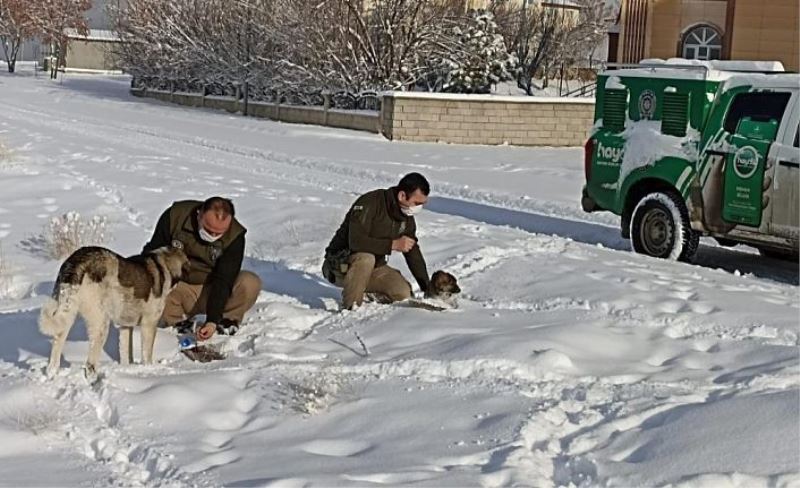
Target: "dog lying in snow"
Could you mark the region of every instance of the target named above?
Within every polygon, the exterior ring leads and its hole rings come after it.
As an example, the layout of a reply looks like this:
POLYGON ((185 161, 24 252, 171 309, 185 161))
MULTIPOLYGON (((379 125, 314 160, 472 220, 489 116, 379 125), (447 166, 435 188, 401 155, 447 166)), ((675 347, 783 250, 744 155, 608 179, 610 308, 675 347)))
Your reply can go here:
POLYGON ((406 306, 433 311, 441 311, 457 307, 456 297, 461 291, 456 278, 451 274, 441 270, 433 273, 430 281, 428 290, 426 291, 424 300, 420 300, 412 298, 403 302, 406 306))
POLYGON ((94 374, 101 351, 106 341, 111 321, 121 328, 119 343, 121 364, 129 364, 132 360, 132 327, 141 325, 142 354, 144 363, 151 364, 157 326, 163 310, 167 296, 188 269, 190 261, 181 249, 164 247, 147 254, 125 258, 107 249, 99 247, 82 247, 69 256, 60 268, 51 298, 42 307, 39 320, 39 328, 42 333, 53 338, 47 374, 51 377, 57 373, 64 344, 78 313, 84 318, 89 339, 89 349, 85 370, 87 377, 94 374))
POLYGON ((454 275, 441 270, 435 272, 431 277, 429 288, 425 294, 426 298, 431 298, 446 301, 451 299, 455 299, 455 295, 459 294, 461 290, 454 275))

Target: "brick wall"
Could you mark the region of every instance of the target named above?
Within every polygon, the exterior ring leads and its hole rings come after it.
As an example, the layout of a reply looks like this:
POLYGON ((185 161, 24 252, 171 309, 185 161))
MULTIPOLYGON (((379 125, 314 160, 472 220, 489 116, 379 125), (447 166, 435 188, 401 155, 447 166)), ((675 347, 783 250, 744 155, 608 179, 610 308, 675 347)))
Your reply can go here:
POLYGON ((388 139, 410 141, 497 145, 506 143, 514 145, 535 146, 582 146, 593 123, 594 99, 566 99, 531 97, 505 97, 485 95, 456 95, 398 92, 384 96, 381 117, 382 132, 388 139))
MULTIPOLYGON (((480 95, 458 95, 396 92, 383 95, 381 115, 359 111, 326 110, 318 107, 303 107, 250 102, 247 115, 292 123, 312 124, 380 133, 392 140, 498 145, 503 144, 531 146, 582 146, 593 123, 594 99, 568 99, 529 97, 504 97, 480 95)), ((236 113, 243 112, 243 104, 230 97, 221 97, 153 90, 134 89, 133 94, 188 106, 211 108, 236 113)))

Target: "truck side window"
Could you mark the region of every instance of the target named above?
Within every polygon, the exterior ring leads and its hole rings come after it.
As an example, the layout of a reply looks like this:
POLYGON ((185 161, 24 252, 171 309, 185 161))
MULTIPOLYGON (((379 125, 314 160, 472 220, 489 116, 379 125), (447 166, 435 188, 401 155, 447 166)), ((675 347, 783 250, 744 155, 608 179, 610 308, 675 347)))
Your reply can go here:
POLYGON ((730 106, 724 124, 724 129, 730 133, 735 133, 737 127, 740 120, 745 117, 749 117, 754 120, 759 121, 763 121, 776 120, 780 122, 791 95, 789 92, 753 92, 751 93, 744 93, 736 96, 730 106))
POLYGON ((794 147, 800 147, 800 126, 798 126, 798 128, 796 131, 796 133, 794 141, 794 147))

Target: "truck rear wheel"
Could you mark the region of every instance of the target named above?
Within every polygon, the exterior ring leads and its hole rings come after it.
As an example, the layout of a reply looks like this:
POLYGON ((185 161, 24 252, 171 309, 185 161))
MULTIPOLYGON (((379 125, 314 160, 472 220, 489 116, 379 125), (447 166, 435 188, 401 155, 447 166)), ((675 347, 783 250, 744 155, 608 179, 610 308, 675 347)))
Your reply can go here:
POLYGON ((691 229, 688 210, 682 198, 671 192, 653 192, 640 199, 633 210, 630 225, 630 236, 632 247, 635 252, 661 258, 683 261, 690 261, 696 252, 699 244, 699 234, 691 229))

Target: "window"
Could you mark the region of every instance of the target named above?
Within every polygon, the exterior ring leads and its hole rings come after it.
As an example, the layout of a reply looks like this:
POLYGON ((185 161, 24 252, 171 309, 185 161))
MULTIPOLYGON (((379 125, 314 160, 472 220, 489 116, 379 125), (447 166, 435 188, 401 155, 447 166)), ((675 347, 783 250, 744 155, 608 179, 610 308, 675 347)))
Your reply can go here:
POLYGON ((800 147, 800 127, 797 128, 799 129, 797 129, 794 141, 794 147, 800 147))
POLYGON ((789 92, 753 92, 751 93, 744 93, 736 96, 730 106, 724 124, 724 129, 730 133, 735 133, 740 120, 745 117, 749 117, 753 120, 766 122, 774 119, 780 123, 791 95, 789 92))
POLYGON ((709 60, 720 59, 722 52, 722 35, 713 27, 706 25, 701 25, 693 28, 686 33, 683 39, 682 56, 687 59, 709 60))

